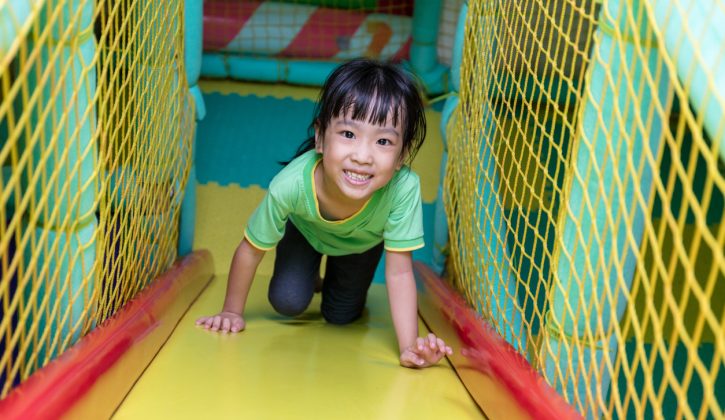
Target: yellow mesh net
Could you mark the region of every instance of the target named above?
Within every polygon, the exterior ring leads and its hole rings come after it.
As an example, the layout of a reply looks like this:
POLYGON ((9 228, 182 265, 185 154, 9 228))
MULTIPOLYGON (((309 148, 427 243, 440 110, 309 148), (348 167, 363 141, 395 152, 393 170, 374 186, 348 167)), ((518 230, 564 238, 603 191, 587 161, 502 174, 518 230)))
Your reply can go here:
POLYGON ((712 0, 625 0, 469 1, 461 74, 460 104, 450 122, 445 202, 451 234, 451 278, 467 297, 576 409, 590 418, 722 418, 725 407, 725 377, 722 373, 725 353, 725 223, 723 219, 725 157, 725 4, 712 0))
POLYGON ((179 207, 188 172, 194 128, 193 109, 188 94, 183 61, 183 1, 12 0, 0 2, 0 226, 0 397, 112 314, 173 262, 176 256, 179 207))

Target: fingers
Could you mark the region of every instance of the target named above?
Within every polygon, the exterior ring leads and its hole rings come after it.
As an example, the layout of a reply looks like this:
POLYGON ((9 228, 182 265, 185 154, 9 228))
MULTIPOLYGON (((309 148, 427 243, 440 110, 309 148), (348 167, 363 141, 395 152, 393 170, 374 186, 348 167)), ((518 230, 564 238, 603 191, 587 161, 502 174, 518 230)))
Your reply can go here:
POLYGON ((432 365, 438 362, 444 357, 452 354, 452 348, 446 345, 444 341, 431 333, 426 337, 421 337, 417 338, 415 344, 406 350, 401 356, 401 364, 408 367, 424 367, 432 365))
POLYGON ((452 348, 446 345, 444 341, 440 338, 436 337, 432 332, 428 336, 428 343, 431 350, 435 350, 444 354, 448 355, 452 355, 452 348))
POLYGON ((211 324, 211 328, 209 328, 213 331, 218 331, 221 323, 222 317, 217 315, 218 316, 214 316, 211 324))
POLYGON ((240 316, 229 316, 225 314, 218 314, 213 316, 207 316, 201 317, 196 320, 195 324, 213 332, 227 333, 230 332, 235 333, 243 330, 245 326, 244 319, 240 316))
POLYGON ((235 333, 244 330, 245 326, 244 320, 240 318, 232 321, 231 332, 235 333))
POLYGON ((414 368, 425 367, 426 361, 415 353, 409 349, 409 350, 404 351, 400 358, 400 362, 402 366, 414 368))

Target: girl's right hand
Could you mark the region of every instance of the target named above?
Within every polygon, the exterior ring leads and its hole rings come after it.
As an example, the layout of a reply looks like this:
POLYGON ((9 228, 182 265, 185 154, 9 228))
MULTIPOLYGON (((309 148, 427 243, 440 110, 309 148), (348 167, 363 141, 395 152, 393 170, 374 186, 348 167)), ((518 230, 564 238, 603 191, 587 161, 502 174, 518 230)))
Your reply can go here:
POLYGON ((211 331, 225 333, 229 332, 236 333, 245 329, 245 321, 241 315, 233 312, 226 311, 222 311, 214 316, 205 316, 201 317, 196 320, 196 325, 201 326, 206 329, 211 331))

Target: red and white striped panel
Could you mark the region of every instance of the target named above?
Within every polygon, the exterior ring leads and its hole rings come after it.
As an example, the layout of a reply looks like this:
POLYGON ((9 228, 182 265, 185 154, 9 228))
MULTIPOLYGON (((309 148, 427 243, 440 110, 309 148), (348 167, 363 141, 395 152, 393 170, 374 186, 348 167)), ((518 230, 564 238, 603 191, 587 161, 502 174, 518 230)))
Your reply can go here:
POLYGON ((342 60, 360 56, 397 60, 407 58, 411 40, 411 17, 398 14, 374 13, 268 1, 253 1, 207 0, 204 4, 204 50, 211 51, 285 57, 342 60))

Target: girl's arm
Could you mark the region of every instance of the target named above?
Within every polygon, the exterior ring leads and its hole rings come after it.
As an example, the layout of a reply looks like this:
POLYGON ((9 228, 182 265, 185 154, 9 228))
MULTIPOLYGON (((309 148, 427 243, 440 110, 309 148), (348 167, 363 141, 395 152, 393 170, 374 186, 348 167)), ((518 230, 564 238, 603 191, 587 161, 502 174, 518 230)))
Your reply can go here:
POLYGON ((417 296, 416 286, 412 268, 411 252, 399 252, 387 251, 386 258, 386 281, 392 318, 398 340, 401 365, 408 367, 426 367, 436 363, 447 354, 452 354, 452 349, 432 333, 425 338, 418 337, 417 296))
POLYGON ((244 329, 245 325, 243 314, 249 292, 258 266, 265 252, 254 247, 244 238, 235 251, 231 265, 227 285, 226 296, 222 310, 218 314, 197 319, 196 324, 213 331, 228 332, 238 332, 244 329))

